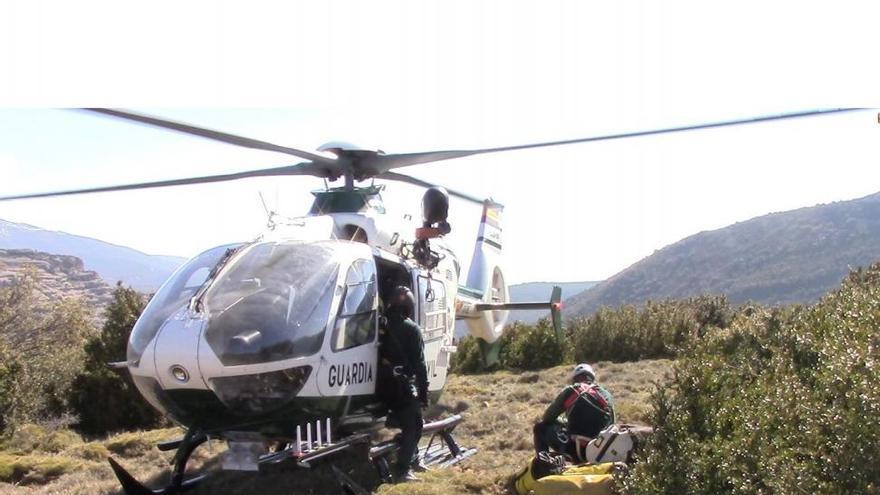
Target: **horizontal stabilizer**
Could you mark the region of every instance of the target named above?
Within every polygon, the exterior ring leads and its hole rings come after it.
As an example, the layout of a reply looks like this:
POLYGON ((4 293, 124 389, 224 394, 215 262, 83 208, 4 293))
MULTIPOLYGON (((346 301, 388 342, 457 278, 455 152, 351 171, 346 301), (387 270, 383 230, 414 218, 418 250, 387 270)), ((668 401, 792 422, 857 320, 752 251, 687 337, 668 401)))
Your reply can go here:
MULTIPOLYGON (((472 305, 473 311, 523 310, 531 310, 550 309, 551 317, 558 343, 562 343, 563 337, 561 314, 562 304, 561 299, 562 291, 560 286, 554 286, 552 290, 549 302, 477 302, 472 305)), ((465 288, 466 291, 477 292, 472 289, 465 288)))

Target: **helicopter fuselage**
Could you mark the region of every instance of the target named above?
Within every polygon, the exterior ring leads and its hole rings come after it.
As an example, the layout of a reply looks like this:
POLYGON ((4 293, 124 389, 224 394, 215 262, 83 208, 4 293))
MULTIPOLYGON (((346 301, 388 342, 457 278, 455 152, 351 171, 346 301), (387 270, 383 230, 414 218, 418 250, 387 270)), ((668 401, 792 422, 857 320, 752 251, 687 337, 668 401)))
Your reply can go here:
POLYGON ((436 401, 443 389, 452 348, 459 269, 453 253, 438 243, 433 248, 441 254, 441 262, 430 271, 397 253, 363 243, 324 237, 320 232, 341 219, 320 215, 296 220, 292 233, 263 237, 249 244, 218 247, 203 253, 180 268, 153 297, 131 334, 127 364, 136 386, 152 405, 185 427, 217 432, 216 435, 253 433, 265 437, 293 437, 296 426, 332 417, 334 430, 354 430, 371 425, 387 411, 376 398, 378 371, 378 328, 383 296, 397 285, 409 285, 416 296, 415 320, 422 327, 431 399, 436 401))

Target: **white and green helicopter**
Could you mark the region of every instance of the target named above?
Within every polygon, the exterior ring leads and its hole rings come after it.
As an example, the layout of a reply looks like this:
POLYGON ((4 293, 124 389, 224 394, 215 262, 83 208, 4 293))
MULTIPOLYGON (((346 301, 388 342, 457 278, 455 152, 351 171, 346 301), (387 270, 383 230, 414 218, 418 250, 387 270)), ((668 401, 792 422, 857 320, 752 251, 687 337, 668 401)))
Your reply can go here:
MULTIPOLYGON (((387 409, 377 398, 380 319, 386 294, 401 284, 410 287, 416 297, 415 319, 423 331, 431 401, 436 402, 445 386, 451 354, 457 351, 453 341, 455 320, 465 320, 471 334, 478 338, 486 361, 492 363, 510 310, 546 308, 561 340, 560 290, 556 287, 547 302, 511 302, 502 267, 501 204, 444 188, 394 171, 401 167, 482 154, 685 131, 835 113, 852 109, 821 110, 570 140, 494 148, 391 154, 358 148, 344 143, 327 143, 317 154, 127 111, 90 108, 97 113, 250 148, 289 154, 307 161, 295 165, 230 174, 2 197, 8 200, 198 184, 268 176, 309 175, 344 184, 318 191, 308 215, 290 219, 271 217, 268 230, 254 241, 211 248, 181 266, 154 295, 131 332, 126 361, 117 365, 127 369, 139 391, 150 404, 186 429, 184 439, 160 445, 161 450, 177 450, 170 485, 159 490, 148 489, 111 458, 111 464, 128 495, 181 492, 196 485, 201 477, 185 479, 185 466, 194 449, 211 437, 228 442, 224 468, 251 470, 284 461, 306 469, 370 439, 367 433, 383 423, 387 409), (449 196, 484 205, 469 272, 462 275, 458 259, 442 238, 449 233, 449 196), (426 188, 421 225, 387 214, 381 199, 382 186, 357 184, 376 178, 404 182, 426 188)), ((432 437, 419 453, 428 464, 449 465, 475 452, 460 447, 450 434, 462 417, 454 416, 425 424, 424 434, 432 437)), ((387 458, 397 445, 392 441, 371 445, 369 458, 386 477, 387 458)), ((357 491, 354 483, 339 476, 349 491, 357 491)))

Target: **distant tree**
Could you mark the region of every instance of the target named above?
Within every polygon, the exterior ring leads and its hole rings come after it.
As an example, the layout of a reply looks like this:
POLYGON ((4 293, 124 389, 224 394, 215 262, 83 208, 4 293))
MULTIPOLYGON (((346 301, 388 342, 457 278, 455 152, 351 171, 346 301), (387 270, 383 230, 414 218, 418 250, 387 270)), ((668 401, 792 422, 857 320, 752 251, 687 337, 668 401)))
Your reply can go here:
POLYGON ((99 434, 120 430, 155 426, 161 419, 160 415, 144 401, 134 385, 128 373, 108 368, 107 363, 125 360, 127 343, 132 329, 145 304, 142 296, 133 289, 124 287, 120 281, 114 290, 112 303, 106 308, 103 332, 85 342, 85 360, 83 372, 76 377, 71 388, 69 402, 72 409, 79 417, 79 429, 86 433, 99 434))

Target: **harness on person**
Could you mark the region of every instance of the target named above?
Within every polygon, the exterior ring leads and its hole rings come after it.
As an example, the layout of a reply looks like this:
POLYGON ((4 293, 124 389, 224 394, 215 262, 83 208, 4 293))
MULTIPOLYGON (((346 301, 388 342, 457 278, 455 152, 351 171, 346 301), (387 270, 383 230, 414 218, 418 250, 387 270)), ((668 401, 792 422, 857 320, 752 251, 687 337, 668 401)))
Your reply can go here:
POLYGON ((565 400, 564 407, 568 421, 568 431, 570 435, 574 435, 592 438, 598 435, 601 430, 612 422, 612 416, 611 407, 608 401, 602 394, 598 385, 594 384, 578 383, 573 385, 574 393, 565 400))
POLYGON ((407 355, 397 335, 388 328, 386 323, 380 330, 380 345, 382 350, 379 364, 377 394, 389 407, 394 408, 405 402, 418 397, 418 393, 415 373, 411 366, 407 355))

